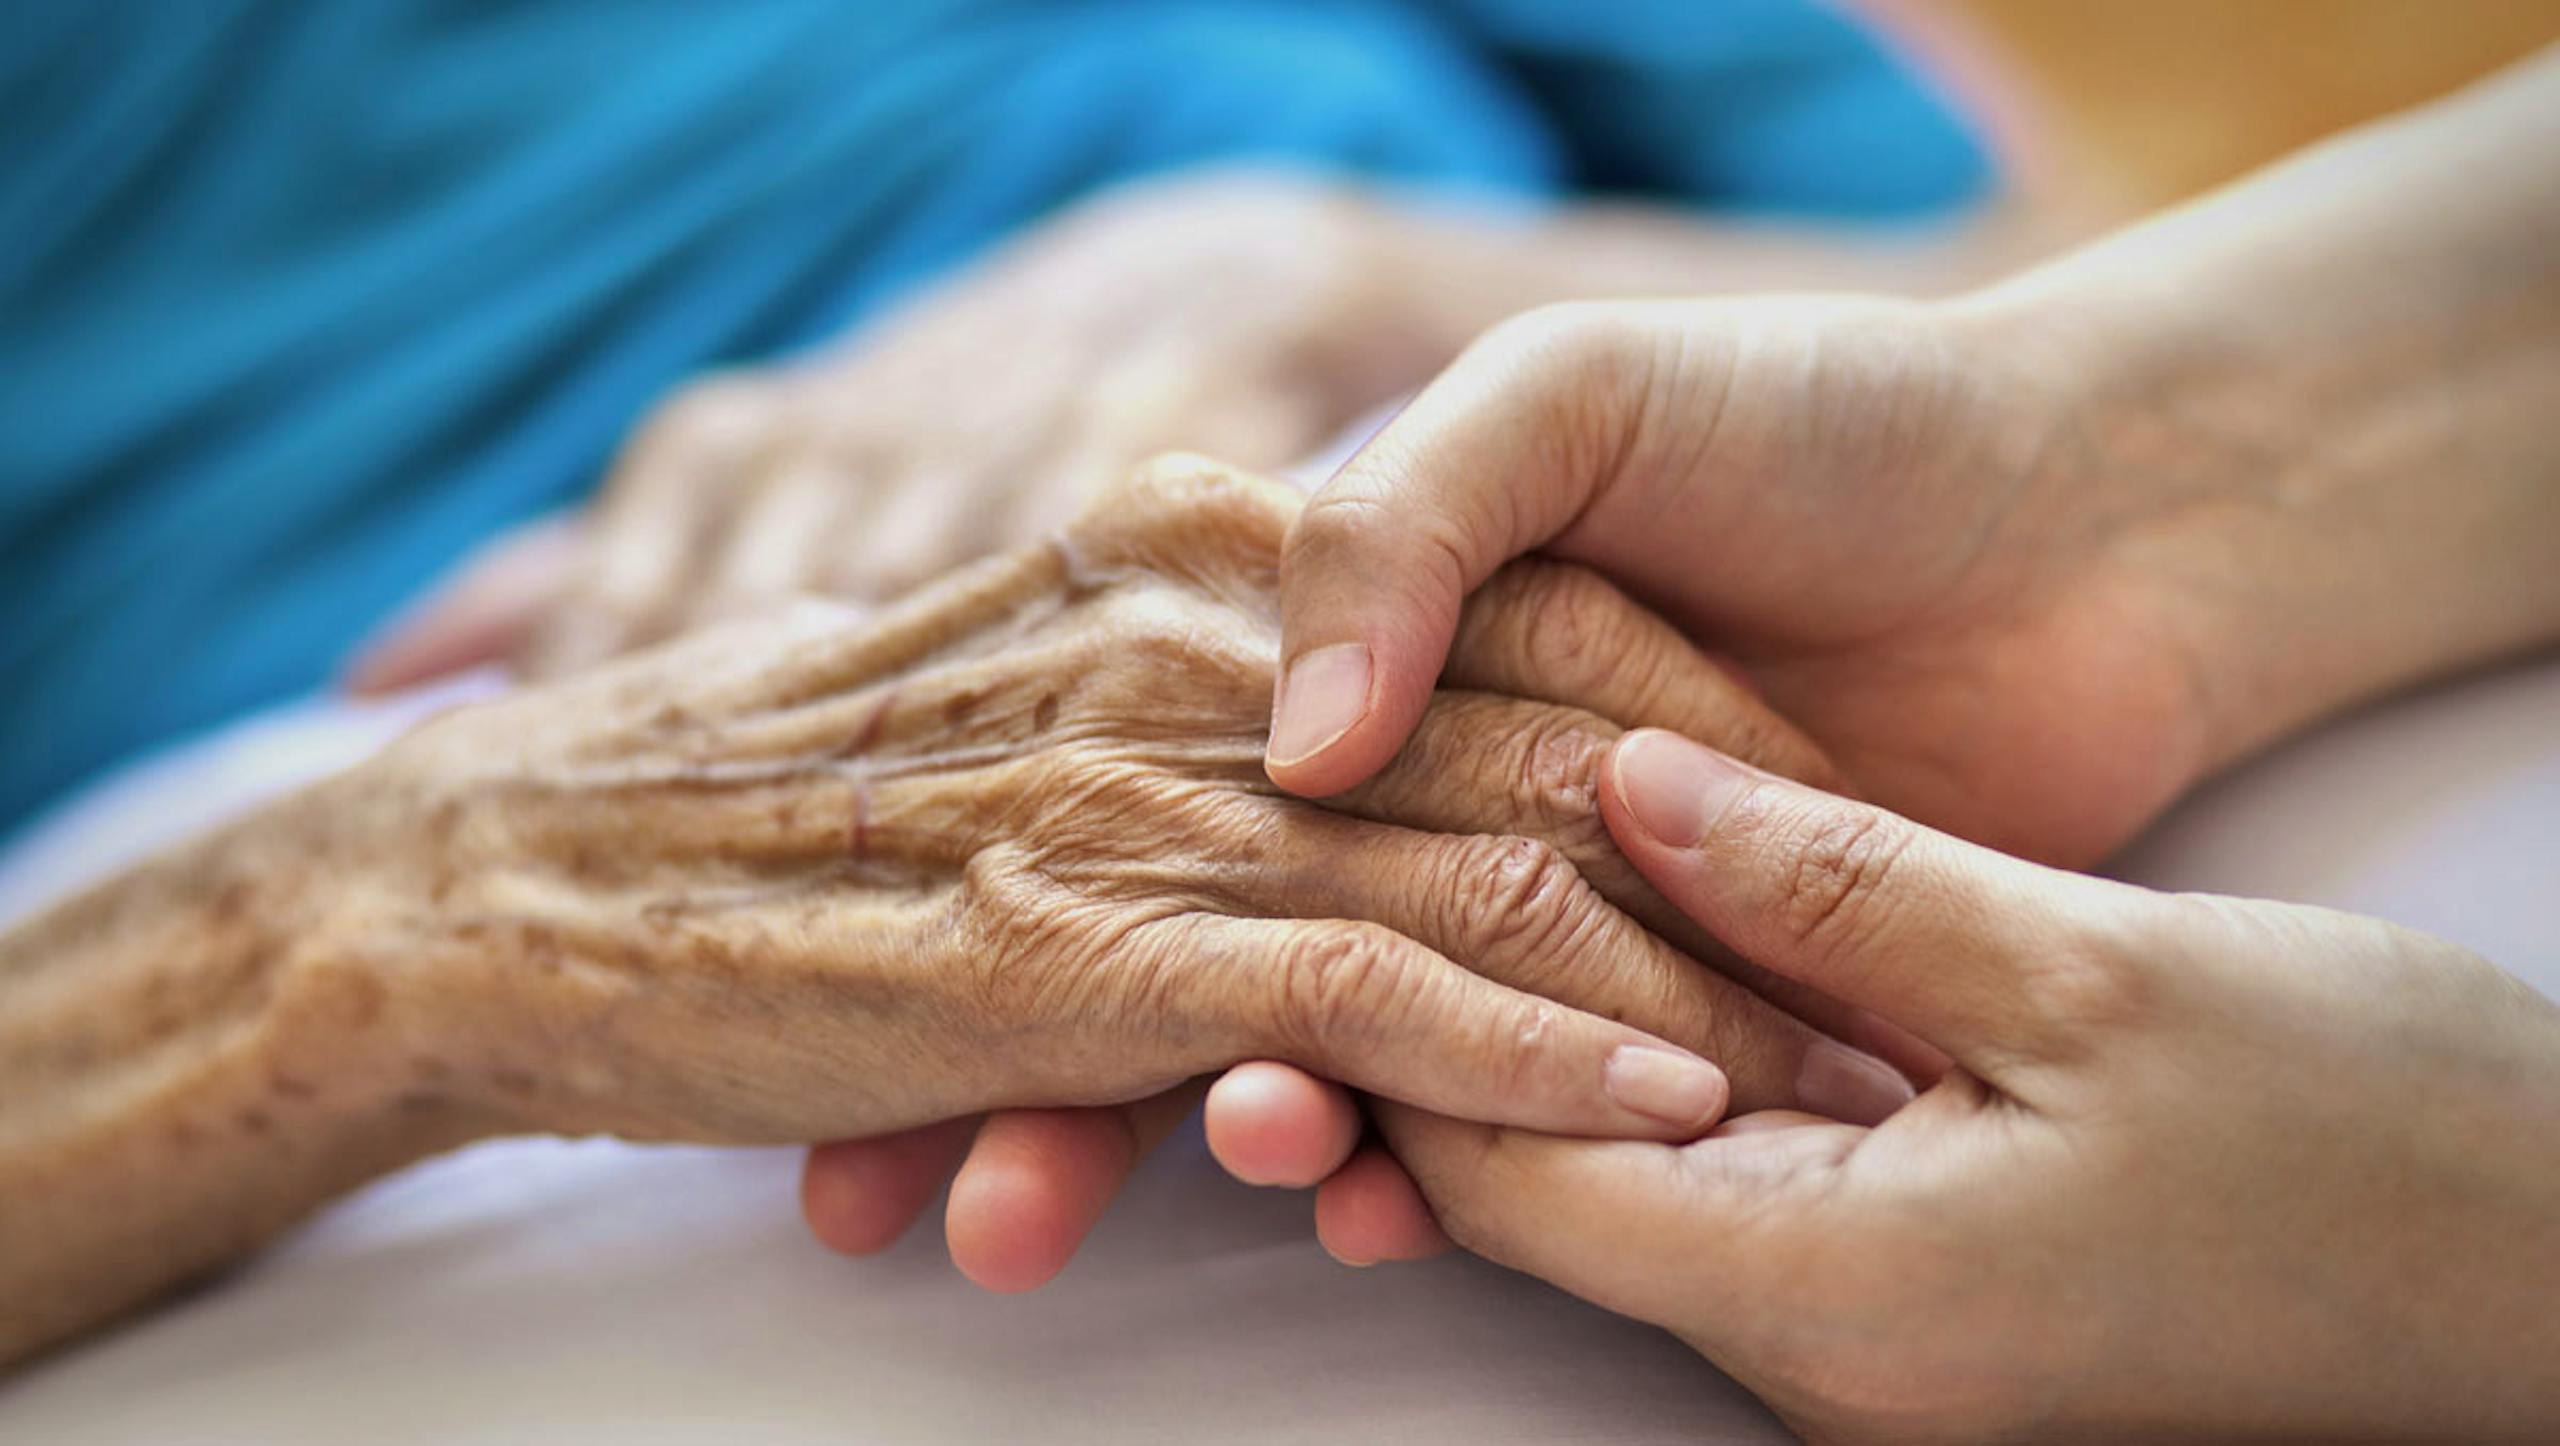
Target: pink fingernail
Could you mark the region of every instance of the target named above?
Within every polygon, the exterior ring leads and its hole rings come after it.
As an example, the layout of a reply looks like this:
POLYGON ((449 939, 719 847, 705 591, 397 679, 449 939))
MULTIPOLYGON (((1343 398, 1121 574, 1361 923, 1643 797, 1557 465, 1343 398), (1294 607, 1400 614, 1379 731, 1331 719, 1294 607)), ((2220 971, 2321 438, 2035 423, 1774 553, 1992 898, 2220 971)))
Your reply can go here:
POLYGON ((1913 1086, 1898 1072, 1877 1059, 1830 1040, 1820 1040, 1808 1049, 1800 1070, 1797 1091, 1799 1102, 1808 1111, 1847 1123, 1865 1125, 1878 1124, 1914 1098, 1913 1086))
POLYGON ((1365 644, 1354 642, 1319 647, 1302 655, 1286 670, 1280 690, 1269 748, 1270 761, 1279 764, 1297 763, 1325 749, 1355 726, 1368 709, 1372 669, 1370 652, 1365 644))
POLYGON ((1639 1046, 1621 1046, 1612 1052, 1604 1068, 1604 1089, 1623 1108, 1679 1128, 1703 1130, 1721 1115, 1730 1093, 1723 1073, 1705 1060, 1664 1049, 1639 1046))
POLYGON ((1728 759, 1681 736, 1657 730, 1641 730, 1623 739, 1616 748, 1614 763, 1619 789, 1635 823, 1662 844, 1675 848, 1694 847, 1733 798, 1749 781, 1749 775, 1728 759))

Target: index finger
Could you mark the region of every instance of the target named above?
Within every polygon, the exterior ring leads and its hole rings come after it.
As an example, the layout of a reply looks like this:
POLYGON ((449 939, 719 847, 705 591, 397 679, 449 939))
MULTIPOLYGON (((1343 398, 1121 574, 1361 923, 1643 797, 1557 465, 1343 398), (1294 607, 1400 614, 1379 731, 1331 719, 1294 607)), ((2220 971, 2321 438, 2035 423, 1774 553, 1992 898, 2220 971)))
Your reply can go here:
POLYGON ((1415 726, 1448 657, 1464 599, 1503 563, 1565 532, 1609 483, 1636 428, 1646 387, 1649 349, 1621 328, 1592 324, 1593 307, 1555 307, 1525 314, 1487 333, 1315 493, 1288 531, 1281 559, 1282 659, 1266 769, 1280 787, 1309 797, 1335 794, 1370 777, 1391 758, 1415 726))

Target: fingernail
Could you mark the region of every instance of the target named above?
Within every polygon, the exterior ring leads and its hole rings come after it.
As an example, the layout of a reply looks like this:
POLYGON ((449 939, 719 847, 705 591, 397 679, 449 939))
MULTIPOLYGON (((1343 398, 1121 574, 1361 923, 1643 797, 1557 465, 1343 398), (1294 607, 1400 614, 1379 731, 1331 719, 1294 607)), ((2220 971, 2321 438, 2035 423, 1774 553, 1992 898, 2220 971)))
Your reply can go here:
POLYGON ((1678 1127, 1703 1130, 1723 1112, 1730 1091, 1722 1072, 1704 1060, 1665 1049, 1623 1045, 1612 1052, 1604 1068, 1604 1086, 1608 1095, 1623 1108, 1678 1127))
POLYGON ((1320 1247, 1339 1264, 1354 1269, 1368 1269, 1378 1263, 1374 1260, 1355 1259, 1335 1252, 1329 1245, 1324 1245, 1319 1241, 1320 1247))
POLYGON ((1900 1073, 1875 1058, 1830 1040, 1821 1040, 1808 1049, 1800 1070, 1797 1091, 1800 1104, 1811 1112, 1848 1123, 1867 1125, 1877 1124, 1914 1098, 1914 1088, 1900 1073))
POLYGON ((1733 798, 1749 781, 1749 776, 1725 757, 1673 733, 1642 729, 1620 741, 1613 761, 1619 790, 1635 823, 1659 842, 1674 849, 1694 846, 1733 798))
POLYGON ((1270 761, 1283 764, 1294 763, 1318 753, 1356 725, 1368 708, 1372 667, 1368 646, 1356 642, 1324 646, 1307 652, 1288 667, 1281 684, 1269 749, 1270 761))

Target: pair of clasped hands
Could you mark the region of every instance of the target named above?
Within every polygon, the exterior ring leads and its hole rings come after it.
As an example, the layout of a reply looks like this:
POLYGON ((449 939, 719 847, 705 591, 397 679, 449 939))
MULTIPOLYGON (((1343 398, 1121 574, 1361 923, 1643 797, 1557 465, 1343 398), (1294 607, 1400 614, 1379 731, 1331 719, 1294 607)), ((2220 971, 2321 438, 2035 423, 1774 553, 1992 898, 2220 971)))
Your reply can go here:
MULTIPOLYGON (((2473 954, 2374 920, 2260 901, 2161 894, 2080 874, 2213 770, 2365 698, 2560 641, 2560 492, 2548 441, 2560 390, 2560 183, 2540 142, 2560 116, 2560 61, 2546 61, 1986 289, 1939 303, 1812 296, 1548 306, 1488 331, 1305 504, 1281 555, 1282 665, 1266 764, 1278 788, 1327 798, 1376 775, 1420 722, 1473 592, 1526 552, 1577 565, 1651 608, 1583 637, 1559 607, 1541 657, 1553 699, 1623 724, 1581 806, 1648 887, 1646 921, 1722 948, 1717 967, 1854 1050, 1799 1050, 1800 1079, 1665 1047, 1616 1050, 1587 1086, 1652 1139, 1568 1138, 1515 1125, 1575 1116, 1552 1069, 1496 1080, 1473 1121, 1350 1093, 1285 1062, 1243 1063, 1206 1088, 1210 1147, 1247 1182, 1315 1189, 1317 1233, 1347 1263, 1418 1259, 1455 1243, 1679 1335, 1808 1434, 1827 1439, 2542 1438, 2560 1411, 2560 1009, 2473 954)), ((1059 1271, 1141 1157, 1194 1107, 1198 1086, 1126 1105, 1002 1112, 813 1150, 804 1213, 822 1241, 860 1253, 897 1239, 954 1169, 945 1230, 961 1270, 996 1289, 1031 1288, 1059 1271)), ((1559 973, 1602 948, 1585 928, 1538 939, 1559 973)), ((1486 1058, 1537 1058, 1516 1039, 1483 1039, 1486 1058)))
MULTIPOLYGON (((2306 907, 2152 892, 2063 870, 2101 857, 2204 773, 2346 700, 2510 642, 2458 597, 2464 559, 2412 531, 2370 530, 2352 482, 2329 517, 2256 512, 2249 449, 2202 436, 2146 477, 2109 435, 2135 422, 2053 350, 2041 301, 1998 290, 1956 305, 1814 300, 1576 305, 1535 313, 1490 332, 1312 497, 1285 544, 1283 672, 1266 761, 1279 787, 1321 798, 1380 770, 1420 720, 1471 589, 1530 549, 1601 572, 1727 666, 1729 698, 1652 699, 1688 671, 1636 672, 1656 650, 1595 636, 1577 651, 1594 689, 1723 733, 1628 732, 1601 768, 1593 808, 1659 897, 1729 949, 1745 982, 1904 1075, 1804 1079, 1793 1097, 1837 1112, 1738 1108, 1717 1069, 1682 1053, 1632 1051, 1595 1084, 1646 1116, 1696 1123, 1659 1140, 1565 1139, 1367 1100, 1278 1061, 1241 1065, 1208 1088, 1204 1119, 1215 1156, 1248 1183, 1315 1188, 1318 1235, 1347 1264, 1417 1259, 1459 1244, 1679 1334, 1810 1433, 2139 1432, 2165 1422, 2363 1430, 2447 1403, 2493 1429, 2535 1419, 2534 1350, 2553 1344, 2554 1188, 2560 1033, 2548 1002, 2464 950, 2378 922, 2306 907), (2337 560, 2396 549, 2396 598, 2342 591, 2337 560), (2449 590, 2424 639, 2387 620, 2433 569, 2449 590)), ((1136 1162, 1192 1105, 1190 1091, 1122 1107, 1017 1111, 815 1150, 803 1202, 821 1240, 860 1253, 895 1240, 966 1150, 947 1208, 952 1255, 981 1285, 1027 1289, 1058 1271, 1136 1162)))

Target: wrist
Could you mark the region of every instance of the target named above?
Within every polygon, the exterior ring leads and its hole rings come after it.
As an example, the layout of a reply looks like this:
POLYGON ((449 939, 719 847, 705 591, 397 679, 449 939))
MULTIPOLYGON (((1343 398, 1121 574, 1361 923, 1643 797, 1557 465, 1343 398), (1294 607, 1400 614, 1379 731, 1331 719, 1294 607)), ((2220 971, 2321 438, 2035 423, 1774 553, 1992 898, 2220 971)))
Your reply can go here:
POLYGON ((329 1128, 372 1134, 416 1156, 507 1130, 512 1124, 480 1099, 462 1004, 472 976, 451 967, 456 937, 452 877, 432 855, 445 841, 418 789, 387 785, 378 766, 369 765, 320 786, 293 804, 305 866, 290 872, 270 906, 284 919, 280 964, 262 1025, 260 1050, 275 1077, 303 1083, 302 1095, 329 1116, 329 1128))
POLYGON ((2549 464, 2505 443, 2531 434, 2526 398, 2539 391, 2560 402, 2560 367, 2527 351, 2493 346, 2478 357, 2477 390, 2502 412, 2486 430, 2466 432, 2446 349, 2469 345, 2393 305, 2359 326, 2330 310, 2306 324, 2255 268, 2209 254, 2192 267, 2142 264, 2150 255, 2114 245, 2049 265, 1955 304, 2015 368, 2049 390, 2053 411, 2048 457, 2080 523, 2109 540, 2112 576, 2189 675, 2206 772, 2372 696, 2560 638, 2560 585, 2539 559, 2560 527, 2549 464))

